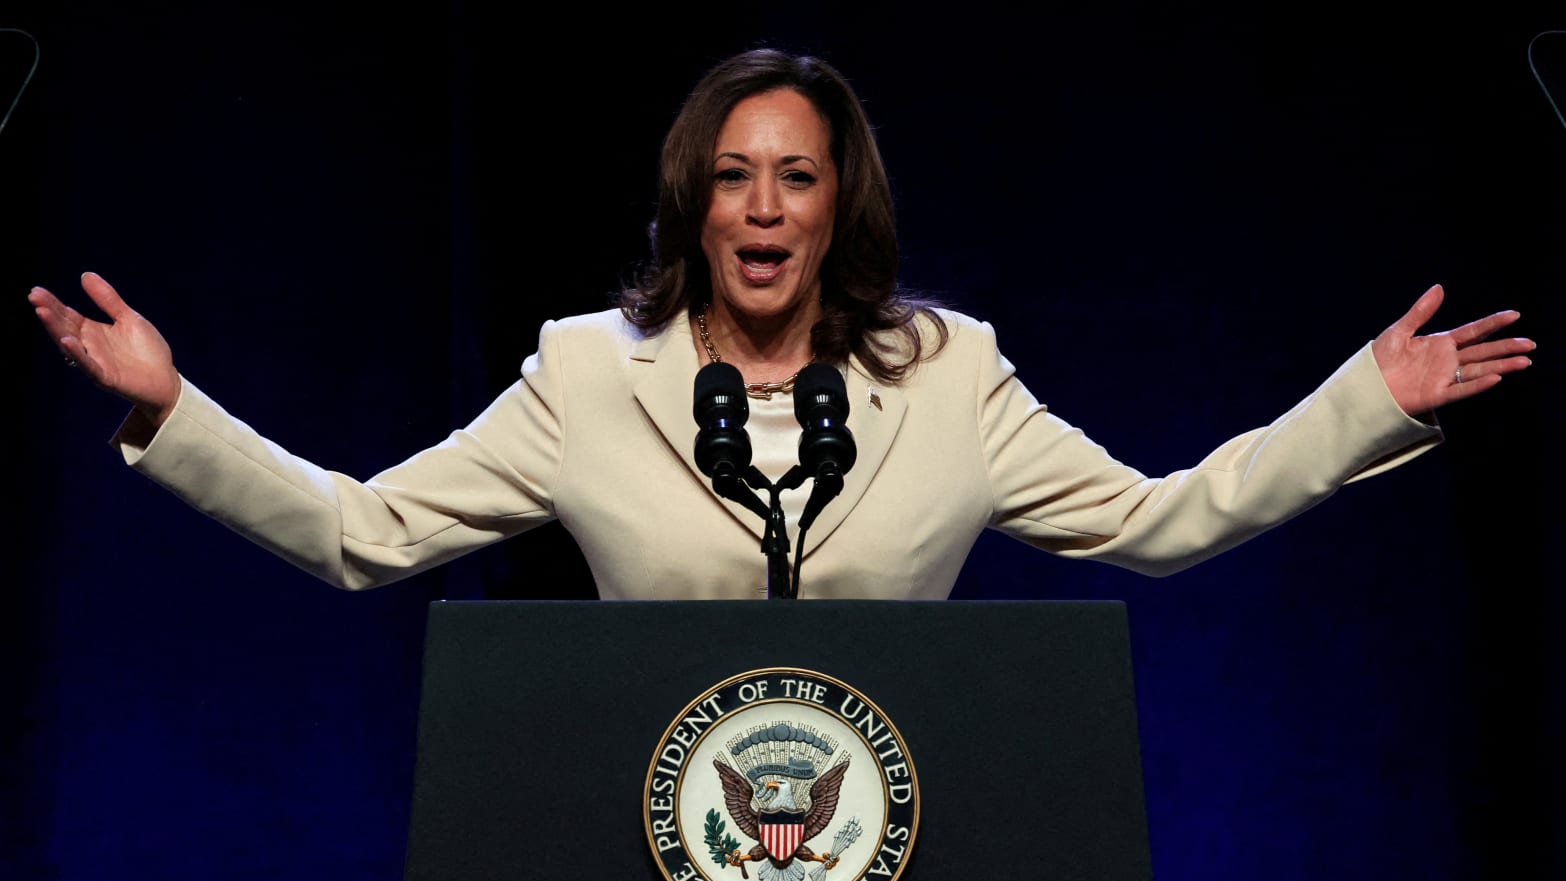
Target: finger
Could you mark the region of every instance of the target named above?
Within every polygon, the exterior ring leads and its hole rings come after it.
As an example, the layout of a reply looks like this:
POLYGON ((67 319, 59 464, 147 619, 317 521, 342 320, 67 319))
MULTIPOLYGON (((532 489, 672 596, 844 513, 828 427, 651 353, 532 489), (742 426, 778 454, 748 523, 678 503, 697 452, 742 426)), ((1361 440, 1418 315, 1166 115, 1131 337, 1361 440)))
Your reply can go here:
POLYGON ((97 377, 97 367, 96 363, 89 354, 85 346, 79 338, 74 336, 64 336, 58 340, 58 347, 71 366, 79 367, 85 372, 92 376, 97 377))
POLYGON ((1444 389, 1442 405, 1451 403, 1468 398, 1486 391, 1501 382, 1502 376, 1498 373, 1492 373, 1475 378, 1471 380, 1466 376, 1461 384, 1454 384, 1444 389))
POLYGON ((1471 345, 1460 350, 1458 354, 1459 363, 1466 365, 1504 358, 1533 351, 1537 346, 1532 340, 1524 338, 1510 338, 1471 345))
POLYGON ((1463 325, 1448 332, 1460 348, 1486 338, 1502 328, 1520 319, 1520 313, 1514 310, 1505 310, 1463 325))
POLYGON ((1515 355, 1510 357, 1498 357, 1482 361, 1469 362, 1461 364, 1455 369, 1452 379, 1453 384, 1467 385, 1489 376, 1506 374, 1516 372, 1532 366, 1532 360, 1526 356, 1515 355))
POLYGON ((84 272, 81 278, 82 287, 97 306, 112 320, 117 321, 131 313, 130 309, 124 302, 112 286, 95 272, 84 272))
POLYGON ((1532 360, 1524 356, 1517 356, 1508 358, 1487 361, 1479 363, 1461 365, 1461 385, 1467 386, 1482 379, 1523 370, 1532 365, 1532 360))
POLYGON ((35 313, 51 337, 57 342, 61 337, 74 334, 78 332, 84 319, 78 312, 65 304, 46 289, 35 287, 30 291, 28 299, 35 309, 35 313))
POLYGON ((45 288, 35 287, 29 292, 29 300, 47 332, 68 364, 81 369, 96 380, 101 376, 96 361, 90 356, 84 343, 78 335, 86 321, 77 311, 66 305, 45 288))
POLYGON ((28 300, 36 308, 46 308, 58 313, 63 313, 67 307, 51 292, 44 288, 35 286, 29 291, 28 300))
POLYGON ((1444 289, 1438 284, 1430 287, 1413 305, 1410 310, 1394 323, 1393 328, 1407 336, 1412 336, 1422 327, 1429 322, 1439 308, 1444 298, 1444 289))

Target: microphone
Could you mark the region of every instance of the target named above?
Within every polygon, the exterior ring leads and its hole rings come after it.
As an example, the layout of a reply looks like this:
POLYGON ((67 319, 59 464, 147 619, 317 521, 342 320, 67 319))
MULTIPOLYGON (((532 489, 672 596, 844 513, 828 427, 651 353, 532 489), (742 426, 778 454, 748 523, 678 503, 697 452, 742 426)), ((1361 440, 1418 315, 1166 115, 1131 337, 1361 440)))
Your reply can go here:
POLYGON ((823 507, 843 489, 843 477, 854 465, 857 453, 852 435, 846 424, 849 408, 845 382, 838 370, 826 364, 812 363, 801 370, 796 379, 794 394, 795 416, 802 429, 799 450, 800 467, 815 480, 799 524, 802 531, 810 525, 823 507))
POLYGON ((739 502, 765 518, 770 513, 745 483, 752 470, 752 449, 744 425, 749 415, 743 379, 738 369, 727 363, 713 362, 700 369, 695 377, 693 415, 699 427, 695 440, 694 455, 699 471, 713 480, 713 486, 720 496, 739 502))

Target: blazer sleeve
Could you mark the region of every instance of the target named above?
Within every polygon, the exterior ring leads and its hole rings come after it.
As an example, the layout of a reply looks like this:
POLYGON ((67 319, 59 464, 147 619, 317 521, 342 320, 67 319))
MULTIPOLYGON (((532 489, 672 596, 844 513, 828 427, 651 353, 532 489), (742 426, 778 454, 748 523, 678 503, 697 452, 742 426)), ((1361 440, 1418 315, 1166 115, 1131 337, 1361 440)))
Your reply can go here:
POLYGON ((1221 445, 1194 467, 1153 479, 1120 462, 1076 428, 1050 413, 1016 378, 1014 367, 997 351, 992 327, 983 323, 984 340, 979 365, 979 427, 994 504, 990 526, 1038 547, 1069 557, 1092 558, 1151 575, 1167 575, 1201 562, 1305 511, 1333 494, 1342 484, 1391 468, 1429 449, 1441 439, 1439 427, 1404 415, 1386 388, 1367 343, 1314 392, 1268 426, 1241 435, 1221 445))
POLYGON ((336 587, 353 590, 375 587, 401 579, 554 518, 552 490, 561 460, 561 419, 564 407, 558 376, 559 349, 550 323, 541 331, 539 351, 524 362, 521 377, 465 428, 451 433, 444 441, 363 482, 297 457, 225 411, 186 378, 174 413, 156 432, 134 411, 111 440, 130 466, 230 528, 336 587))

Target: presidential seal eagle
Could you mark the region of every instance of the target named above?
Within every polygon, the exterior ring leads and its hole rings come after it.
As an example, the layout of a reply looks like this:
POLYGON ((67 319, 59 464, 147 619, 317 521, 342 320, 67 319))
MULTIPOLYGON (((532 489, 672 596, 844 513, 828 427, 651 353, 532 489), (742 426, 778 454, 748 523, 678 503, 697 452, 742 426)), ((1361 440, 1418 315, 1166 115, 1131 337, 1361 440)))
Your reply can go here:
POLYGON ((750 774, 742 774, 718 759, 713 760, 722 783, 727 812, 741 833, 759 842, 746 853, 738 849, 726 855, 727 865, 740 867, 742 875, 747 878, 744 862, 757 862, 760 881, 801 881, 805 876, 804 862, 824 862, 826 870, 837 866, 838 856, 828 852, 817 854, 804 843, 827 829, 836 810, 841 786, 848 767, 848 756, 817 776, 813 762, 791 756, 786 763, 751 768, 750 774), (801 807, 796 786, 813 779, 805 796, 809 805, 801 807))

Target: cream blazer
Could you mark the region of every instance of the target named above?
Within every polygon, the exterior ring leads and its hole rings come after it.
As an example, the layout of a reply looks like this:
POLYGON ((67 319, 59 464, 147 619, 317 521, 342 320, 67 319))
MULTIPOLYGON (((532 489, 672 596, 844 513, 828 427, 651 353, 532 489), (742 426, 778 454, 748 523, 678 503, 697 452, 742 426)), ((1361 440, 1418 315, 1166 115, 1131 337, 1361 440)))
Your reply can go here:
MULTIPOLYGON (((114 437, 128 464, 240 533, 335 586, 357 590, 386 584, 558 517, 579 544, 605 600, 763 598, 767 586, 760 516, 717 496, 694 462, 693 380, 701 364, 686 321, 647 336, 612 311, 548 322, 516 381, 467 427, 364 482, 292 456, 223 410, 187 380, 172 416, 155 433, 134 414, 114 437)), ((1191 469, 1152 479, 1126 466, 1033 398, 998 351, 991 326, 954 312, 942 313, 951 330, 949 344, 899 385, 878 384, 851 360, 845 374, 857 457, 840 496, 827 505, 807 534, 800 586, 802 598, 940 599, 947 597, 976 538, 988 526, 1058 555, 1096 559, 1153 575, 1168 574, 1206 559, 1308 509, 1346 482, 1395 465, 1439 442, 1439 428, 1405 415, 1394 403, 1366 345, 1312 394, 1270 425, 1228 441, 1191 469)))

